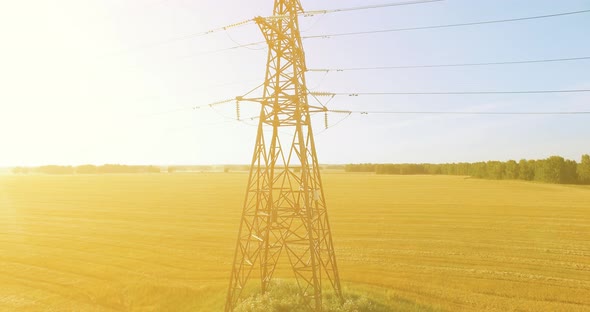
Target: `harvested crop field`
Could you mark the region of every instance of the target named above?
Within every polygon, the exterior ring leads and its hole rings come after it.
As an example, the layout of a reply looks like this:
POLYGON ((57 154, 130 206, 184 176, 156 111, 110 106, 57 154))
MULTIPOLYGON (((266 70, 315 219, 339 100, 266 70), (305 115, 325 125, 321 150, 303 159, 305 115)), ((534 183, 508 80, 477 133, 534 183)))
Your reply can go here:
MULTIPOLYGON (((324 181, 341 277, 347 291, 364 295, 395 311, 590 311, 590 188, 509 181, 494 181, 442 176, 388 176, 361 174, 326 173, 324 181)), ((221 311, 224 303, 247 178, 244 173, 205 173, 199 174, 24 176, 0 175, 0 311, 221 311)), ((290 278, 289 270, 279 270, 278 277, 290 278)))

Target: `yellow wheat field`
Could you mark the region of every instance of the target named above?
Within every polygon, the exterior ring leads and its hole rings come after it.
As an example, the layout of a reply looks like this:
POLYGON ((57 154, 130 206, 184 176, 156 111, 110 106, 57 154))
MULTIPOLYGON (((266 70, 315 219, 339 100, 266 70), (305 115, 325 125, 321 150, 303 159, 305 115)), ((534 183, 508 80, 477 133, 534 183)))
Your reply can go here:
MULTIPOLYGON (((503 181, 492 181, 440 176, 385 176, 331 173, 323 174, 341 277, 347 290, 365 295, 398 311, 590 311, 590 188, 503 181)), ((211 174, 68 176, 0 176, 0 311, 221 311, 224 301, 247 176, 241 173, 211 174)), ((276 273, 281 277, 289 278, 285 270, 276 273)))

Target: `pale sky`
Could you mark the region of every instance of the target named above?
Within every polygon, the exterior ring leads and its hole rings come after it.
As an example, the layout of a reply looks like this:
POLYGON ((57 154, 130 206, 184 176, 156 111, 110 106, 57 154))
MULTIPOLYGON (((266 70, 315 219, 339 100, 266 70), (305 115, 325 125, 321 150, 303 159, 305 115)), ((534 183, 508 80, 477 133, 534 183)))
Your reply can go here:
MULTIPOLYGON (((22 0, 0 2, 0 166, 56 164, 198 164, 249 163, 256 133, 255 121, 240 123, 233 120, 235 108, 231 103, 214 110, 189 108, 235 97, 262 83, 267 55, 264 46, 203 55, 206 52, 263 40, 256 25, 249 25, 224 32, 164 44, 160 43, 272 12, 272 0, 240 1, 138 0, 22 0)), ((388 162, 446 162, 543 158, 554 154, 577 160, 590 150, 590 115, 558 116, 354 115, 339 123, 344 115, 329 116, 329 123, 338 125, 323 131, 323 115, 316 116, 316 140, 320 163, 388 162)), ((308 68, 329 68, 441 64, 529 60, 590 56, 590 13, 510 23, 412 31, 304 41, 308 68)), ((480 67, 436 68, 306 74, 310 90, 333 92, 409 92, 590 89, 590 60, 585 61, 480 67)), ((523 17, 590 9, 589 0, 497 0, 491 1, 449 0, 435 3, 350 12, 303 18, 300 26, 306 35, 438 25, 523 17)), ((590 111, 590 93, 573 94, 361 96, 357 98, 337 97, 328 106, 333 109, 416 111, 590 111)), ((306 10, 340 8, 395 2, 380 0, 301 1, 306 10)), ((255 104, 243 104, 243 116, 257 115, 255 104)))

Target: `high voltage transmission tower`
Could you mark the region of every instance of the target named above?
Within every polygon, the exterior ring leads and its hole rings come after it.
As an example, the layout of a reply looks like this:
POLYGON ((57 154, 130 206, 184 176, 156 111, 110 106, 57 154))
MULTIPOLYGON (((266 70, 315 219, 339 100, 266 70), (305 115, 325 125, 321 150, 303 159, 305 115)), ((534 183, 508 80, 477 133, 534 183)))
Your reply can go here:
POLYGON ((299 28, 298 16, 304 12, 299 0, 275 0, 273 16, 255 19, 264 36, 269 49, 263 95, 259 98, 237 98, 238 101, 253 101, 261 104, 258 131, 250 172, 246 195, 227 297, 225 311, 233 311, 237 305, 249 279, 256 278, 260 282, 262 294, 268 290, 281 256, 285 254, 297 281, 300 292, 312 310, 318 311, 322 310, 322 291, 327 290, 332 291, 342 300, 341 288, 316 151, 311 122, 310 113, 328 111, 325 107, 309 106, 308 101, 308 91, 305 80, 306 64, 299 28))

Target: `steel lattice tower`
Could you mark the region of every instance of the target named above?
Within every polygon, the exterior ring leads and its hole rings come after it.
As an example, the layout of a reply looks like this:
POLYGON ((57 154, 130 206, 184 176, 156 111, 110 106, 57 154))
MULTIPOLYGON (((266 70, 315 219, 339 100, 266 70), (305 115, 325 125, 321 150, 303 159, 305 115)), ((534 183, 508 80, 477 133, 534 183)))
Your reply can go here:
POLYGON ((273 16, 255 19, 264 36, 269 48, 263 97, 248 99, 238 98, 239 101, 253 101, 261 104, 260 119, 236 249, 225 310, 233 311, 253 271, 257 272, 263 294, 267 291, 281 254, 286 254, 297 281, 301 294, 307 298, 310 308, 317 311, 321 310, 323 289, 333 290, 338 297, 342 298, 339 276, 336 261, 312 129, 310 113, 324 111, 325 107, 315 107, 308 104, 308 92, 305 81, 306 63, 299 28, 298 15, 304 13, 299 0, 275 0, 273 16))

